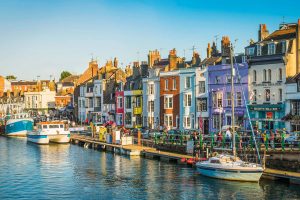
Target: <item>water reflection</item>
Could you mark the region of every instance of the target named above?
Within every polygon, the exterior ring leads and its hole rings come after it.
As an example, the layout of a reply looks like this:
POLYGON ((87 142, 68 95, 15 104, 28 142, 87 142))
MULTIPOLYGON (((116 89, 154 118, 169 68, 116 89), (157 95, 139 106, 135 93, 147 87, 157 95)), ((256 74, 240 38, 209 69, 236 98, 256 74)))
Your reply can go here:
POLYGON ((259 183, 246 183, 222 181, 201 176, 194 170, 190 168, 179 166, 175 164, 165 163, 154 160, 149 160, 137 157, 127 157, 86 149, 73 145, 50 145, 40 146, 28 143, 23 139, 13 139, 0 137, 0 199, 13 199, 17 198, 32 199, 53 199, 57 198, 64 199, 273 199, 284 198, 295 199, 300 198, 300 192, 297 186, 268 181, 262 181, 259 183))

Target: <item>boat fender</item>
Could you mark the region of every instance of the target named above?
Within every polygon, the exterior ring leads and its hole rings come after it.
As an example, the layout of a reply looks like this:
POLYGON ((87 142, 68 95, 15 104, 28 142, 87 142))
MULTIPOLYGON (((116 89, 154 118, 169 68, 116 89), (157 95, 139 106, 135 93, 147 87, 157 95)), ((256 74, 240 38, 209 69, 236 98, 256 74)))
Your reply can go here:
POLYGON ((186 158, 182 158, 181 161, 183 163, 184 163, 188 160, 186 158))

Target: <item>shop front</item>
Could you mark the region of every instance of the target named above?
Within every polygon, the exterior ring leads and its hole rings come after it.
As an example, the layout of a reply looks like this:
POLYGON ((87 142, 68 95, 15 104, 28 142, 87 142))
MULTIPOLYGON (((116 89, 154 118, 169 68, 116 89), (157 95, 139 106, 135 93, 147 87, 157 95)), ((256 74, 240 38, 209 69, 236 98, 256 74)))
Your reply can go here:
POLYGON ((250 115, 253 126, 261 130, 268 129, 274 130, 279 129, 285 128, 285 123, 282 119, 284 116, 285 112, 285 108, 284 104, 268 104, 264 105, 249 105, 249 107, 250 115))

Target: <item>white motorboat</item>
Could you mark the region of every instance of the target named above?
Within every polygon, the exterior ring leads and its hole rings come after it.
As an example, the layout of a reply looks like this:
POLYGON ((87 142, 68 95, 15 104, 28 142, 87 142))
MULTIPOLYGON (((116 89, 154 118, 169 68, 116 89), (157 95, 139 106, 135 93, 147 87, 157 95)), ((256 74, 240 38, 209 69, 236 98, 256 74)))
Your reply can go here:
POLYGON ((31 132, 27 134, 27 140, 34 143, 41 144, 49 144, 49 142, 60 143, 69 143, 70 141, 70 133, 68 129, 67 131, 65 124, 62 122, 42 122, 37 125, 37 130, 31 132))
POLYGON ((197 171, 201 174, 209 177, 227 180, 240 181, 258 182, 263 172, 263 168, 260 165, 252 163, 248 163, 241 160, 238 157, 234 158, 234 156, 221 154, 210 158, 206 161, 196 163, 197 171))

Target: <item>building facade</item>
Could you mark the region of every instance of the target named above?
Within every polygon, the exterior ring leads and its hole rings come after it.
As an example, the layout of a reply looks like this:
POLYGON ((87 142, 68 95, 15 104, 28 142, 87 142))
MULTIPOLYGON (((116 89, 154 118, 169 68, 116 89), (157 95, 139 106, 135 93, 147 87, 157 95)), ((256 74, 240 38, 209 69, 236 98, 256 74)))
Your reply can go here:
POLYGON ((165 71, 160 73, 160 126, 165 129, 178 129, 180 125, 180 104, 179 106, 180 100, 180 80, 179 73, 178 69, 173 71, 165 71))
POLYGON ((298 74, 293 77, 288 78, 286 82, 286 99, 285 116, 283 119, 285 122, 285 126, 288 132, 300 131, 300 74, 298 74))
MULTIPOLYGON (((210 66, 207 68, 208 72, 208 76, 209 104, 209 132, 215 132, 221 129, 225 125, 231 125, 232 108, 231 101, 232 103, 231 94, 231 64, 222 64, 220 65, 210 66)), ((250 124, 247 121, 247 104, 246 100, 248 99, 248 67, 247 63, 239 63, 234 65, 236 74, 234 78, 235 118, 235 125, 237 125, 246 128, 250 124)))
POLYGON ((300 62, 299 64, 300 56, 300 20, 295 24, 281 24, 279 29, 270 34, 265 24, 260 25, 257 43, 252 42, 246 49, 246 55, 248 56, 249 70, 249 91, 251 91, 251 95, 249 108, 251 112, 251 117, 255 126, 260 129, 264 129, 266 128, 275 130, 280 129, 285 127, 285 123, 282 119, 285 115, 286 108, 284 103, 285 101, 286 95, 284 91, 286 91, 285 84, 287 77, 293 76, 300 71, 300 62))

